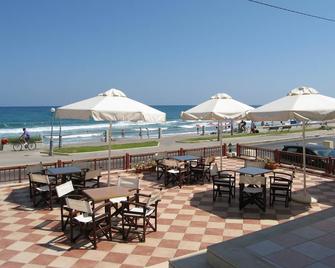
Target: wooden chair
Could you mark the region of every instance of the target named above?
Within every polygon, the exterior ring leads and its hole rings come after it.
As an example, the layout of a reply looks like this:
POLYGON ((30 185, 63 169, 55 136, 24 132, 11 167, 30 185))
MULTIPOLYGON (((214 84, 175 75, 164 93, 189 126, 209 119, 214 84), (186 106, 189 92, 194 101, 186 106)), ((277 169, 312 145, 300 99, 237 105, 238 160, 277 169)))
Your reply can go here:
POLYGON ((122 228, 123 236, 127 241, 130 231, 138 234, 140 242, 145 242, 146 234, 149 227, 154 231, 157 231, 157 208, 158 204, 161 199, 161 191, 157 190, 150 195, 139 194, 135 194, 136 198, 135 202, 123 201, 122 204, 122 228), (146 202, 142 202, 139 198, 147 198, 146 202), (153 218, 154 223, 150 222, 153 218))
POLYGON ((231 202, 231 197, 235 198, 235 192, 236 186, 235 188, 236 178, 236 171, 232 170, 225 170, 219 171, 218 168, 217 164, 215 164, 211 166, 210 171, 210 175, 212 179, 213 185, 213 201, 216 201, 217 195, 222 196, 222 193, 228 193, 228 199, 229 205, 231 202))
POLYGON ((84 178, 85 177, 85 173, 91 169, 90 166, 89 162, 85 161, 76 160, 72 160, 71 165, 71 166, 80 168, 81 169, 81 173, 79 174, 72 174, 71 179, 76 179, 80 180, 84 178))
POLYGON ((181 188, 183 184, 187 179, 189 176, 189 171, 187 167, 186 168, 185 163, 177 161, 178 160, 168 159, 164 159, 163 162, 164 167, 165 165, 164 185, 167 186, 171 183, 175 184, 176 182, 180 188, 181 188))
POLYGON ((163 160, 167 158, 167 153, 165 152, 159 152, 161 153, 157 153, 154 158, 156 163, 156 174, 157 180, 161 179, 165 174, 165 165, 163 165, 163 160))
POLYGON ((103 203, 97 207, 93 209, 89 201, 66 198, 66 202, 67 206, 70 211, 70 236, 71 242, 75 242, 79 237, 83 236, 90 241, 95 249, 97 248, 97 242, 99 237, 104 236, 109 240, 113 239, 112 238, 111 227, 111 212, 110 208, 111 204, 110 202, 103 203), (74 229, 78 227, 79 231, 78 235, 74 237, 74 229))
MULTIPOLYGON (((140 190, 140 180, 138 176, 134 177, 125 177, 119 176, 118 179, 117 185, 123 187, 129 188, 129 191, 135 191, 137 192, 134 192, 138 194, 140 190)), ((119 209, 119 205, 121 205, 121 202, 126 201, 132 201, 134 200, 134 196, 133 198, 125 197, 116 197, 118 198, 114 198, 110 199, 110 201, 117 212, 119 209)), ((113 216, 116 216, 120 213, 113 213, 113 216)))
POLYGON ((288 207, 289 203, 291 199, 292 188, 292 184, 294 176, 294 172, 291 174, 283 172, 273 172, 273 176, 269 176, 270 180, 270 206, 272 207, 276 199, 276 197, 283 198, 285 203, 285 207, 288 207))
POLYGON ((239 190, 239 206, 240 210, 246 206, 248 204, 255 204, 264 211, 266 210, 266 178, 262 176, 255 176, 253 177, 244 175, 240 175, 239 190))
POLYGON ((215 157, 213 156, 209 156, 211 157, 207 157, 201 161, 195 166, 190 165, 191 178, 193 178, 197 181, 201 180, 202 182, 203 184, 205 179, 207 179, 209 182, 211 177, 210 173, 210 169, 212 164, 215 163, 215 157))
POLYGON ((100 180, 102 176, 101 175, 101 170, 88 170, 85 174, 83 181, 83 187, 86 188, 99 188, 100 186, 100 180))
POLYGON ((45 174, 45 169, 41 161, 40 163, 32 165, 28 165, 26 168, 26 173, 28 177, 29 181, 29 184, 30 198, 32 198, 32 187, 31 178, 31 174, 35 173, 36 174, 45 174))
POLYGON ((55 190, 55 184, 54 184, 49 181, 49 177, 47 175, 30 173, 30 177, 32 190, 32 198, 33 204, 35 207, 42 202, 48 205, 49 209, 52 210, 53 206, 53 194, 55 190), (40 198, 41 199, 37 202, 36 198, 39 196, 40 198))
POLYGON ((80 168, 81 170, 85 172, 91 169, 90 166, 89 162, 86 161, 72 160, 71 166, 72 164, 72 166, 80 168))
POLYGON ((71 180, 67 182, 62 184, 55 187, 58 198, 59 198, 61 214, 61 227, 63 232, 65 230, 69 220, 70 215, 70 210, 67 206, 66 204, 66 200, 65 200, 67 197, 75 199, 82 199, 82 195, 76 193, 71 180))

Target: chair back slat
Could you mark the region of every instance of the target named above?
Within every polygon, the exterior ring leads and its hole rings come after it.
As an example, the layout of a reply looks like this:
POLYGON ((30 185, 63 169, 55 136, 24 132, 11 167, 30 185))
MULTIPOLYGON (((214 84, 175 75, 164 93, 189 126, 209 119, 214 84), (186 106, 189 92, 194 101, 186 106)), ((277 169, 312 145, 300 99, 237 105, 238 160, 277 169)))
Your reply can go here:
POLYGON ((60 197, 62 197, 74 191, 74 187, 73 186, 72 181, 69 181, 67 182, 57 186, 56 187, 57 196, 60 197))
POLYGON ((253 176, 240 175, 240 184, 245 184, 260 185, 258 186, 265 185, 266 183, 266 178, 262 176, 253 176))
POLYGON ((162 162, 163 165, 169 167, 169 168, 173 168, 178 167, 178 162, 177 160, 169 159, 164 159, 162 162))
POLYGON ((210 157, 206 157, 205 160, 204 164, 207 165, 211 165, 214 161, 215 163, 215 157, 213 156, 208 156, 210 157))
POLYGON ((161 191, 159 190, 155 190, 157 191, 154 191, 148 199, 146 205, 148 207, 155 204, 156 202, 161 200, 161 191))
POLYGON ((99 176, 101 176, 101 170, 90 170, 86 172, 85 175, 85 180, 95 179, 99 176))
POLYGON ((30 174, 30 180, 33 182, 45 184, 50 184, 50 183, 49 179, 47 175, 37 174, 32 174, 34 173, 30 174))
POLYGON ((44 169, 44 167, 42 163, 40 163, 36 164, 27 166, 26 171, 27 174, 34 173, 39 173, 43 171, 44 169))
POLYGON ((210 175, 213 176, 217 176, 218 174, 218 168, 217 164, 213 164, 212 166, 211 164, 210 171, 210 175))
POLYGON ((265 163, 264 161, 252 160, 245 160, 245 167, 252 167, 265 168, 265 163))
POLYGON ((134 189, 140 189, 140 182, 139 177, 123 177, 119 176, 117 185, 121 187, 124 187, 134 189))
POLYGON ((288 180, 291 180, 292 181, 294 177, 295 173, 294 175, 294 170, 292 173, 280 172, 273 172, 275 178, 280 178, 288 180))
POLYGON ((66 198, 66 203, 68 207, 68 208, 81 212, 91 214, 93 214, 93 211, 91 206, 89 202, 84 200, 78 200, 70 198, 66 198))

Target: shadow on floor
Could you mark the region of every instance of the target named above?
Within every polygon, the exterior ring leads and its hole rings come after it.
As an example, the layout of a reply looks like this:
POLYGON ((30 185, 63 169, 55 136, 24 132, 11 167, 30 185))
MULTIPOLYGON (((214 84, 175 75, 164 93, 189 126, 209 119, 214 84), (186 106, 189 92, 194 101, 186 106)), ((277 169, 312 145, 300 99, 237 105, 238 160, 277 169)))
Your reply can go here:
MULTIPOLYGON (((227 194, 217 198, 215 202, 213 202, 212 195, 212 190, 208 190, 194 193, 194 194, 190 201, 190 205, 194 207, 205 211, 225 219, 253 219, 258 220, 262 219, 284 221, 300 215, 311 210, 311 205, 303 204, 292 201, 289 203, 289 207, 285 207, 283 202, 276 201, 273 207, 269 207, 269 194, 267 191, 267 207, 265 213, 254 204, 250 204, 240 211, 239 206, 239 190, 237 186, 236 191, 236 197, 232 200, 231 204, 228 204, 228 199, 227 194)), ((335 187, 335 181, 330 182, 323 182, 318 185, 308 188, 308 192, 313 196, 317 198, 319 203, 312 206, 326 206, 333 207, 335 203, 335 197, 334 193, 335 187)), ((295 192, 296 193, 303 192, 301 191, 303 190, 295 192)))

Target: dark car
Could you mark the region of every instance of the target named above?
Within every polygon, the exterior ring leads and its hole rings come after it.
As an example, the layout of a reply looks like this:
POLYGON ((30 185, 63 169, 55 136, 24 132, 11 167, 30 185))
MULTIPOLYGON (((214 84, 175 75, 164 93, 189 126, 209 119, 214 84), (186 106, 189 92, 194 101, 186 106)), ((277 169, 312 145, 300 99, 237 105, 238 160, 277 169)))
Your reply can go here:
MULTIPOLYGON (((306 166, 313 167, 317 168, 324 169, 327 163, 327 160, 322 158, 335 157, 335 150, 323 146, 318 144, 306 144, 306 166)), ((282 148, 281 161, 282 163, 302 165, 302 161, 303 145, 285 145, 283 149, 282 148)))

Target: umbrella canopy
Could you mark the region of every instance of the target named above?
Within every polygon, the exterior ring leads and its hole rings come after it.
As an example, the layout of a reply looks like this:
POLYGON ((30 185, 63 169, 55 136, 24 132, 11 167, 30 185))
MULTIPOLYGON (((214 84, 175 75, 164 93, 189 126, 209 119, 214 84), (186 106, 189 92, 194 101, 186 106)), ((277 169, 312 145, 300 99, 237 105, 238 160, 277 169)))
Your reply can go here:
MULTIPOLYGON (((255 108, 235 100, 230 96, 224 93, 218 93, 210 98, 210 99, 186 111, 181 113, 181 118, 184 120, 215 120, 220 122, 220 137, 220 144, 222 149, 222 120, 230 120, 237 119, 243 116, 247 112, 255 108)), ((222 170, 222 150, 221 148, 220 163, 220 167, 222 170)))
POLYGON ((210 98, 210 99, 186 111, 181 113, 181 118, 185 120, 214 120, 218 121, 234 119, 238 119, 242 115, 248 111, 255 109, 250 106, 235 100, 230 96, 224 93, 218 93, 210 98))
POLYGON ((308 204, 314 200, 307 194, 306 185, 306 160, 305 137, 305 129, 306 121, 313 120, 330 120, 335 119, 335 98, 329 97, 322 95, 316 90, 312 88, 303 86, 292 90, 284 97, 264 105, 248 113, 246 117, 249 119, 257 121, 281 121, 293 119, 301 120, 303 124, 302 136, 303 140, 303 159, 304 181, 304 196, 297 195, 295 199, 308 204))
POLYGON ((92 119, 96 121, 109 121, 110 123, 108 139, 108 184, 110 183, 111 155, 111 137, 112 121, 131 121, 135 122, 139 121, 148 122, 164 122, 166 117, 165 113, 162 112, 151 107, 136 101, 129 98, 120 90, 116 89, 111 89, 103 93, 98 94, 98 96, 84 100, 58 108, 56 111, 56 117, 64 119, 78 119, 87 120, 92 119))
POLYGON ((150 122, 161 122, 165 121, 165 113, 159 111, 151 107, 129 98, 120 90, 116 89, 111 89, 94 97, 77 102, 61 107, 56 110, 56 117, 64 119, 78 119, 87 120, 92 119, 96 121, 131 121, 135 122, 139 121, 150 122))
POLYGON ((303 120, 330 120, 335 119, 335 98, 322 95, 316 90, 312 88, 303 86, 292 90, 284 97, 264 105, 248 113, 247 118, 256 121, 283 121, 292 119, 303 120))

